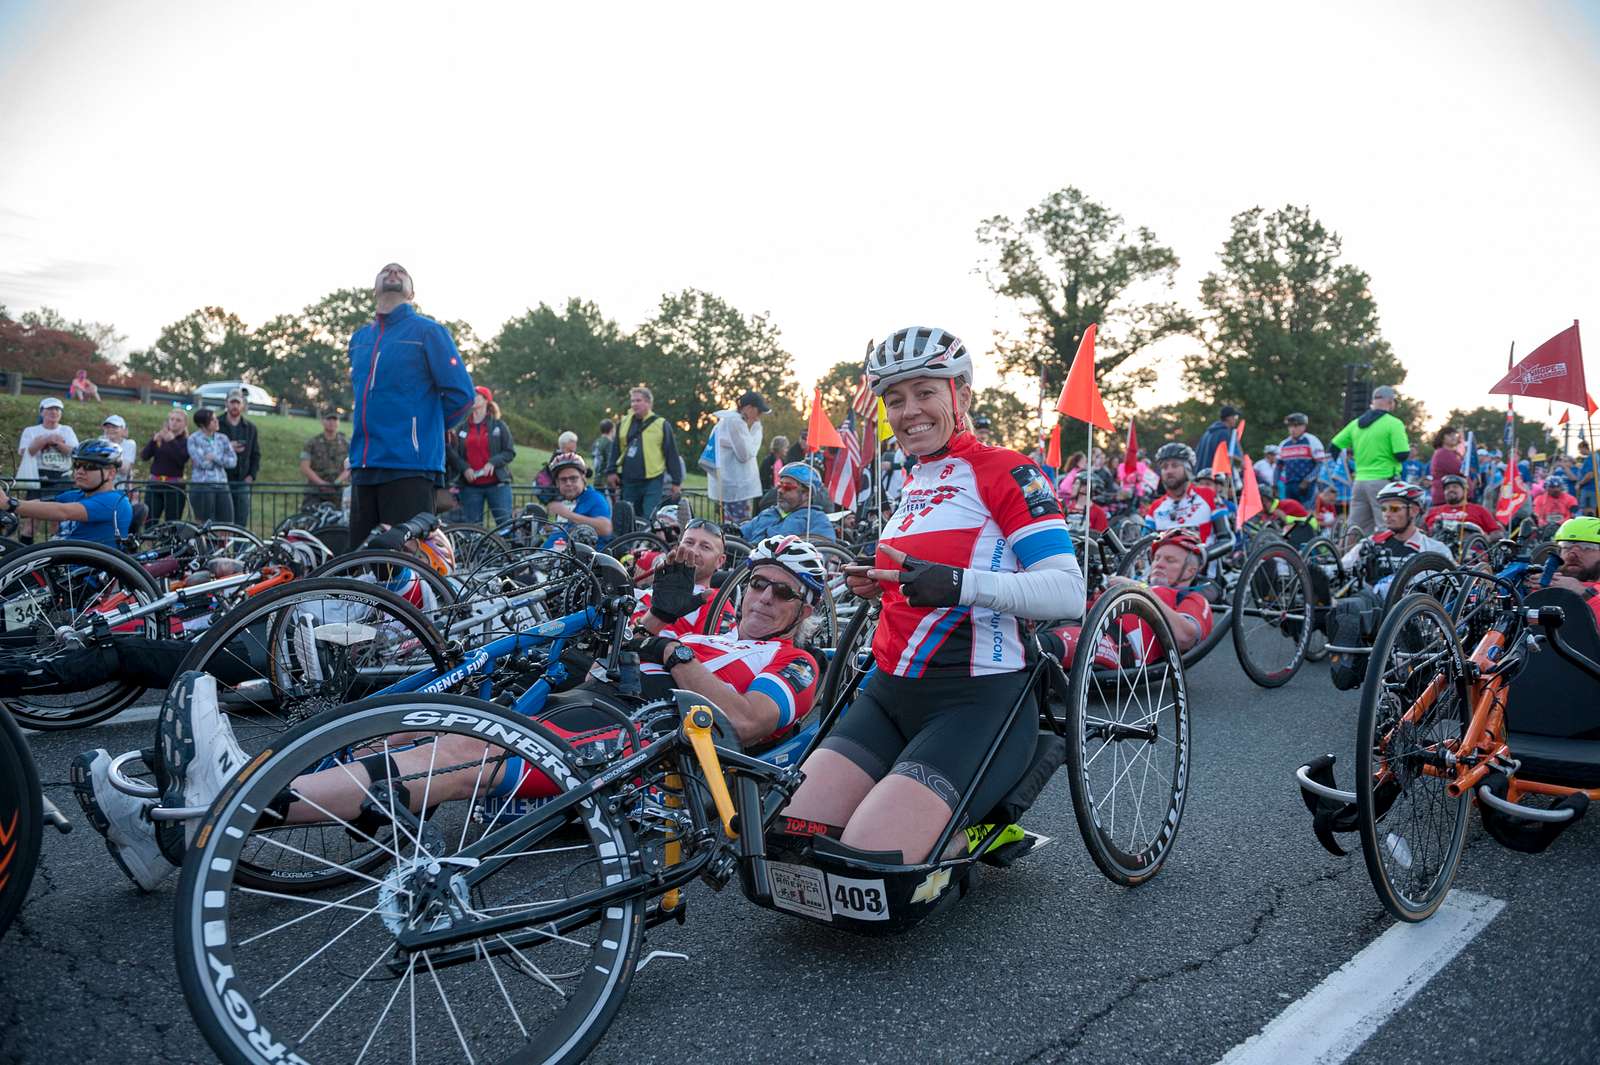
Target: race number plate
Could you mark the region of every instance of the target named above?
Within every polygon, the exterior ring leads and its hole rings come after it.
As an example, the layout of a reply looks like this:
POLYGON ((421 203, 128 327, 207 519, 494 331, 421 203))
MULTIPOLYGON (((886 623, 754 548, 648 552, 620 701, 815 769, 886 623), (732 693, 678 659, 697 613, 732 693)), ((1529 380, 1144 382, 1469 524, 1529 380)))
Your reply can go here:
POLYGON ((785 863, 768 861, 768 868, 773 886, 773 902, 777 908, 827 921, 833 920, 828 900, 828 890, 823 873, 816 869, 785 863))
POLYGON ((16 598, 7 601, 4 606, 4 625, 7 632, 29 628, 35 621, 43 616, 43 606, 49 599, 48 593, 40 593, 35 595, 16 598))
POLYGON ((883 921, 889 918, 884 882, 880 879, 868 880, 843 877, 830 874, 827 877, 830 903, 834 914, 864 921, 883 921))

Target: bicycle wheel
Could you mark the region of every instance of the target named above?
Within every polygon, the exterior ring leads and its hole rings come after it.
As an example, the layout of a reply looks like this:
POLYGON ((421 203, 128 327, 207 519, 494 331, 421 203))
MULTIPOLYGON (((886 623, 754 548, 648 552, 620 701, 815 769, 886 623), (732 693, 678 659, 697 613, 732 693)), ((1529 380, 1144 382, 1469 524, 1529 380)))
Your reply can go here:
POLYGON ((1447 599, 1449 592, 1461 582, 1450 572, 1455 569, 1454 561, 1444 556, 1430 552, 1421 552, 1410 557, 1396 570, 1385 595, 1385 613, 1391 611, 1408 594, 1418 591, 1424 591, 1442 600, 1447 599))
POLYGON ((1310 576, 1298 552, 1289 544, 1281 541, 1265 543, 1247 560, 1234 590, 1232 637, 1239 664, 1254 683, 1265 688, 1280 687, 1295 676, 1304 661, 1311 634, 1311 612, 1314 599, 1310 576))
POLYGON ((871 644, 875 631, 878 610, 876 602, 870 603, 863 601, 856 607, 828 661, 818 696, 813 705, 825 711, 831 708, 841 693, 858 683, 872 667, 871 644))
POLYGON ((1153 878, 1171 852, 1186 802, 1190 727, 1184 665, 1158 603, 1142 590, 1126 589, 1102 595, 1085 619, 1076 644, 1067 709, 1067 768, 1076 821, 1092 860, 1107 878, 1128 887, 1153 878))
POLYGON ((510 546, 492 532, 477 524, 459 523, 442 526, 453 547, 456 571, 466 573, 495 565, 509 556, 510 546))
MULTIPOLYGON (((7 655, 40 659, 77 650, 82 645, 78 635, 87 633, 97 619, 104 619, 120 608, 144 606, 158 598, 157 588, 136 561, 124 553, 83 542, 49 542, 8 556, 0 565, 0 647, 7 655)), ((8 697, 6 704, 21 725, 34 730, 65 730, 87 726, 114 716, 139 698, 143 688, 120 679, 82 691, 59 694, 30 694, 8 697)), ((157 637, 157 620, 151 616, 114 626, 113 634, 157 637)))
POLYGON ((396 696, 353 704, 343 715, 304 722, 209 812, 186 859, 175 908, 178 972, 186 1000, 199 1029, 223 1062, 263 1065, 291 1053, 305 1060, 560 1063, 579 1061, 601 1039, 629 986, 643 936, 644 895, 630 895, 598 905, 581 897, 639 874, 641 860, 628 827, 598 794, 559 813, 475 822, 496 767, 512 756, 539 770, 559 795, 582 783, 568 747, 519 716, 482 701, 442 696, 396 696), (288 814, 321 817, 350 832, 382 822, 400 842, 372 875, 350 869, 357 886, 290 898, 249 890, 236 875, 244 848, 285 790, 295 801, 288 814), (401 791, 363 787, 348 762, 373 753, 402 761, 401 791), (467 934, 452 945, 401 950, 399 935, 450 931, 467 934), (470 925, 530 911, 526 923, 472 936, 470 925), (358 822, 351 811, 365 798, 369 820, 358 822), (328 767, 315 782, 304 779, 305 770, 328 767), (507 749, 479 735, 506 737, 507 749))
POLYGON ((28 893, 36 867, 41 844, 43 803, 35 766, 24 736, 4 708, 0 706, 0 940, 6 932, 28 893))
POLYGON ((1461 740, 1469 710, 1468 669, 1450 616, 1434 598, 1419 594, 1406 597, 1386 618, 1375 640, 1362 691, 1356 750, 1356 796, 1362 849, 1371 881, 1385 908, 1400 921, 1419 922, 1436 911, 1451 886, 1462 852, 1470 804, 1466 796, 1451 796, 1445 787, 1454 774, 1445 758, 1461 740))
POLYGON ((456 587, 448 580, 433 570, 423 558, 408 553, 377 550, 362 550, 338 557, 313 571, 310 577, 345 577, 371 582, 395 591, 430 616, 443 612, 458 600, 456 587))

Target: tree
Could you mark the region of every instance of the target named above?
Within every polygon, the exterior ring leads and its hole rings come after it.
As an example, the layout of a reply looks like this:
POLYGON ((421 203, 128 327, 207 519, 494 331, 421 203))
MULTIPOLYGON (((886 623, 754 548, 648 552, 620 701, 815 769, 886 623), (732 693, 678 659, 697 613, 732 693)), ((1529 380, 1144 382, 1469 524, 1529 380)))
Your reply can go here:
POLYGON ((994 292, 1019 302, 1026 324, 1021 336, 998 335, 996 344, 1003 371, 1039 379, 1042 365, 1045 393, 1060 389, 1086 327, 1098 322, 1096 364, 1101 392, 1109 405, 1128 406, 1134 390, 1154 382, 1154 368, 1125 366, 1134 355, 1165 336, 1193 332, 1195 323, 1177 304, 1144 298, 1172 288, 1179 258, 1146 227, 1129 230, 1121 217, 1071 186, 1047 196, 1017 223, 1002 214, 981 222, 976 238, 991 250, 984 272, 994 292))
MULTIPOLYGON (((1479 449, 1503 450, 1505 418, 1505 406, 1483 406, 1469 410, 1452 409, 1438 427, 1455 427, 1465 437, 1469 432, 1474 433, 1479 449)), ((1525 419, 1519 415, 1515 424, 1516 444, 1523 454, 1531 443, 1540 451, 1551 453, 1561 451, 1561 434, 1543 423, 1525 419)), ((1422 453, 1429 454, 1429 448, 1425 446, 1422 453)), ((1431 435, 1426 444, 1431 444, 1431 435)))
POLYGON ((196 386, 210 380, 239 378, 261 365, 260 353, 248 327, 235 314, 213 306, 198 309, 163 328, 155 346, 147 351, 132 353, 129 358, 129 367, 161 379, 196 386))
MULTIPOLYGON (((47 306, 42 306, 36 311, 23 312, 16 320, 28 328, 61 331, 86 339, 94 345, 95 357, 94 362, 109 364, 116 349, 127 340, 127 336, 119 334, 112 324, 77 320, 69 321, 59 312, 47 306)), ((0 316, 4 316, 4 309, 0 307, 0 316)))
POLYGON ((983 415, 990 419, 992 431, 991 443, 1027 453, 1037 444, 1035 431, 1037 412, 1027 403, 1008 390, 998 387, 975 391, 972 409, 973 416, 983 415))
MULTIPOLYGON (((1220 254, 1220 267, 1201 282, 1201 301, 1206 310, 1204 350, 1185 359, 1184 378, 1192 393, 1212 407, 1232 403, 1254 425, 1275 425, 1290 411, 1308 413, 1312 430, 1326 442, 1343 424, 1341 407, 1346 364, 1366 364, 1365 376, 1377 384, 1399 385, 1407 373, 1381 335, 1368 274, 1353 265, 1341 262, 1341 239, 1311 216, 1308 208, 1290 205, 1268 214, 1260 206, 1236 215, 1220 254)), ((1421 409, 1413 400, 1399 413, 1413 423, 1420 423, 1421 409)))
POLYGON ((842 420, 852 404, 859 389, 864 371, 864 360, 846 360, 834 364, 818 381, 824 406, 832 417, 842 420))

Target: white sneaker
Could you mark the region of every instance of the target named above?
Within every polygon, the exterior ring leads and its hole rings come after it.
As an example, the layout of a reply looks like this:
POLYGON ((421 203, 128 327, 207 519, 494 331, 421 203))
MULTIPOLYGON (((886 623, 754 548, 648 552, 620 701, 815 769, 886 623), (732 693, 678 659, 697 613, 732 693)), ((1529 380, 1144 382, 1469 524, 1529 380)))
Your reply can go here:
MULTIPOLYGON (((309 610, 301 608, 291 618, 290 634, 293 651, 302 669, 304 685, 313 692, 319 689, 325 677, 316 636, 316 620, 309 610)), ((300 686, 290 682, 295 688, 300 686)))
MULTIPOLYGON (((219 711, 215 678, 203 671, 187 671, 174 681, 162 709, 159 722, 160 752, 171 782, 167 794, 170 805, 206 809, 248 760, 236 739, 229 719, 219 711)), ((191 836, 200 819, 196 818, 185 823, 191 836)))
POLYGON ((156 827, 144 814, 154 802, 127 795, 111 785, 108 775, 112 760, 105 749, 82 752, 71 761, 70 774, 75 796, 89 823, 104 837, 107 848, 116 863, 141 891, 151 891, 176 870, 164 856, 156 839, 156 827))

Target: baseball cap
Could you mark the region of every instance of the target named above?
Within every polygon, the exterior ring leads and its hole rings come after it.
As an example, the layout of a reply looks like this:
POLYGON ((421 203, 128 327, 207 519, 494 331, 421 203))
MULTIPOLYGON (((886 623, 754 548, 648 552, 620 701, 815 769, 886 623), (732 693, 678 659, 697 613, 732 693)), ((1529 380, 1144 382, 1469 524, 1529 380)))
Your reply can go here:
POLYGON ((337 419, 339 416, 339 412, 337 408, 332 406, 325 406, 319 411, 319 416, 324 419, 331 418, 337 419))
POLYGON ((754 391, 747 391, 739 397, 735 408, 741 408, 748 405, 754 406, 762 413, 770 412, 770 408, 762 396, 754 391))
POLYGON ((120 428, 126 428, 126 422, 122 416, 117 414, 111 414, 104 419, 102 426, 110 425, 120 428))
POLYGON ((1280 451, 1279 445, 1273 444, 1267 444, 1264 448, 1264 453, 1276 453, 1280 451))
POLYGON ((51 396, 40 401, 38 409, 42 410, 53 407, 59 409, 64 409, 64 403, 58 398, 51 396))
POLYGON ((1372 398, 1379 399, 1391 400, 1395 399, 1397 394, 1394 388, 1390 386, 1384 385, 1374 389, 1372 393, 1372 398))
POLYGON ((488 402, 492 402, 494 398, 492 390, 486 386, 479 385, 475 387, 476 393, 482 396, 488 402))
POLYGON ((247 397, 245 393, 242 389, 234 389, 227 394, 227 400, 230 401, 237 399, 243 402, 247 402, 247 397))
POLYGON ((1236 408, 1229 404, 1225 404, 1221 407, 1218 418, 1223 419, 1234 416, 1238 416, 1240 413, 1236 408))

